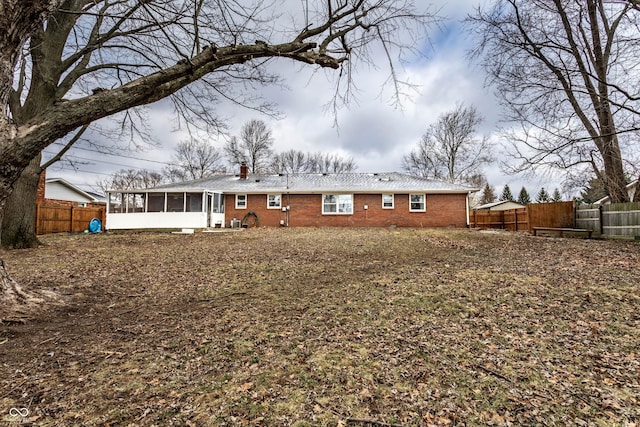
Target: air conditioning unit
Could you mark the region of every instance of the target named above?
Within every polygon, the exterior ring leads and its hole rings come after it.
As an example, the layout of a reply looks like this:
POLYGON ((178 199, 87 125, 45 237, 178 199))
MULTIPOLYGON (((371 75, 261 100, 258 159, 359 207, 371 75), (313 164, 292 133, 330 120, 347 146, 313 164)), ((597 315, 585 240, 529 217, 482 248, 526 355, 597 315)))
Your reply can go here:
POLYGON ((241 226, 241 221, 238 219, 232 219, 231 222, 231 228, 240 228, 241 226))

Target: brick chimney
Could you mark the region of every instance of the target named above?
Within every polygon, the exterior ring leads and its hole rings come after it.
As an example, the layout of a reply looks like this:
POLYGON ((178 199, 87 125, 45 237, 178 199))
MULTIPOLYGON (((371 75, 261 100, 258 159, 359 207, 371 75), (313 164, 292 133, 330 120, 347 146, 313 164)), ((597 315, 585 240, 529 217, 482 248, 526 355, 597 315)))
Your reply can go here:
POLYGON ((44 201, 45 197, 46 172, 46 170, 43 170, 40 175, 40 176, 37 189, 36 197, 36 201, 37 203, 41 203, 44 201))
POLYGON ((242 162, 240 166, 240 179, 246 179, 248 178, 249 168, 246 163, 247 162, 242 162))

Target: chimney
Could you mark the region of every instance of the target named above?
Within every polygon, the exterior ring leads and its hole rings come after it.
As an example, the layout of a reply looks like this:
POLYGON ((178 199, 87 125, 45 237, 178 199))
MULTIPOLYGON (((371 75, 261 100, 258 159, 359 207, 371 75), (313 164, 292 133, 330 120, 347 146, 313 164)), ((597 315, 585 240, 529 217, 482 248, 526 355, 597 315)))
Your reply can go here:
POLYGON ((46 170, 43 170, 40 174, 36 195, 36 203, 40 203, 44 202, 45 198, 46 176, 46 170))
POLYGON ((242 162, 240 166, 240 179, 247 179, 249 171, 249 167, 247 166, 246 162, 242 162))

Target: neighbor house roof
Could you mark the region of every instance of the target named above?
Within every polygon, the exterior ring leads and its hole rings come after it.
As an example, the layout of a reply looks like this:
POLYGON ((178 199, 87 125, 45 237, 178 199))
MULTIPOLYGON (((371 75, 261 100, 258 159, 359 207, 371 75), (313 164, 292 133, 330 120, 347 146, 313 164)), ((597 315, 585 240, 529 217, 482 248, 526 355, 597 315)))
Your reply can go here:
MULTIPOLYGON (((626 187, 630 200, 634 200, 635 192, 638 191, 638 185, 640 180, 635 180, 630 183, 626 185, 626 187)), ((610 198, 609 196, 605 196, 604 198, 598 200, 593 204, 606 204, 610 203, 610 198)))
POLYGON ((45 182, 45 198, 60 200, 66 200, 82 202, 102 203, 106 202, 106 197, 96 193, 83 191, 78 187, 61 178, 48 178, 45 182))
POLYGON ((394 172, 386 173, 298 174, 250 174, 246 179, 242 179, 237 175, 219 175, 197 180, 158 186, 150 189, 138 190, 142 192, 171 191, 185 192, 194 191, 219 191, 229 193, 245 193, 249 194, 266 193, 292 193, 305 194, 337 192, 376 193, 386 192, 393 193, 403 192, 444 193, 466 193, 478 191, 478 189, 394 172))

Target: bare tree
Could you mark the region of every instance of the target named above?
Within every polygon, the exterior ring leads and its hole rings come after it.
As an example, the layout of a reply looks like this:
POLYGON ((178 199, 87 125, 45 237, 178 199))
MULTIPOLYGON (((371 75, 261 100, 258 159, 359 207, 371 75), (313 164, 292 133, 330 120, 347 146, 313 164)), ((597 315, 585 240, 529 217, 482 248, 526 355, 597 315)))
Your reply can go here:
POLYGON ((175 154, 172 156, 171 165, 165 168, 163 172, 165 176, 169 181, 173 182, 199 179, 208 177, 218 173, 222 173, 226 171, 222 163, 222 153, 209 143, 193 138, 180 142, 175 149, 175 154))
POLYGON ((434 124, 430 125, 419 144, 418 148, 403 158, 404 167, 409 173, 428 178, 444 180, 453 183, 467 183, 471 177, 477 174, 482 166, 491 162, 490 152, 490 144, 487 137, 476 137, 477 127, 482 123, 483 119, 474 106, 465 106, 459 103, 453 111, 442 114, 434 124))
POLYGON ((316 152, 314 153, 307 153, 296 150, 290 150, 283 153, 276 154, 272 161, 272 170, 277 173, 349 173, 354 171, 357 166, 355 162, 352 158, 344 158, 336 154, 316 152))
POLYGON ((275 154, 272 159, 271 170, 275 173, 293 174, 294 173, 303 173, 307 172, 308 162, 308 157, 307 153, 297 150, 292 149, 287 151, 275 154))
POLYGON ((543 168, 553 168, 565 170, 587 166, 604 182, 608 193, 614 202, 623 202, 629 199, 624 187, 623 147, 628 157, 634 145, 632 138, 639 127, 638 98, 640 64, 637 60, 639 13, 631 10, 634 2, 610 2, 603 0, 526 0, 496 0, 489 9, 478 8, 466 21, 479 40, 474 55, 487 71, 507 112, 506 121, 522 124, 519 128, 506 134, 512 144, 512 153, 519 163, 509 169, 514 172, 543 168))
POLYGON ((311 173, 349 173, 355 171, 357 165, 352 158, 343 158, 339 155, 327 153, 322 153, 316 152, 308 156, 308 162, 307 171, 311 173))
POLYGON ((265 122, 261 120, 253 119, 242 125, 241 129, 240 138, 232 137, 226 145, 225 149, 228 159, 232 166, 239 167, 242 162, 246 163, 251 173, 255 173, 266 172, 269 168, 269 163, 273 154, 272 147, 274 142, 271 131, 267 126, 265 122))
POLYGON ((163 175, 157 172, 151 171, 144 169, 140 170, 132 169, 121 169, 105 180, 97 183, 98 187, 105 193, 110 190, 130 190, 144 188, 151 188, 161 184, 164 180, 163 175))
MULTIPOLYGON (((360 1, 332 3, 319 1, 319 8, 308 8, 308 20, 285 23, 273 17, 271 5, 258 1, 253 7, 231 2, 171 2, 156 0, 140 2, 112 2, 88 0, 36 0, 27 2, 16 0, 0 0, 0 160, 0 217, 13 185, 28 165, 49 145, 87 124, 174 95, 177 100, 174 105, 186 116, 207 116, 212 109, 205 100, 215 94, 220 98, 241 100, 251 82, 258 84, 276 82, 278 77, 268 74, 264 62, 270 59, 290 61, 328 69, 343 69, 344 87, 338 81, 337 103, 352 89, 354 65, 360 60, 374 65, 373 44, 379 43, 387 54, 393 78, 396 61, 390 54, 421 45, 415 39, 424 35, 426 25, 433 21, 433 15, 417 12, 410 1, 381 0, 374 3, 360 1), (42 63, 37 47, 48 41, 41 32, 59 25, 69 26, 68 38, 46 47, 61 53, 59 60, 42 63), (31 69, 56 68, 60 60, 65 67, 64 71, 40 80, 19 73, 14 84, 16 66, 23 61, 31 61, 31 69), (40 83, 49 95, 46 102, 19 113, 15 105, 27 106, 24 90, 40 83)), ((14 306, 25 299, 25 295, 9 277, 0 262, 1 306, 14 306)))

